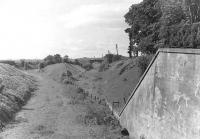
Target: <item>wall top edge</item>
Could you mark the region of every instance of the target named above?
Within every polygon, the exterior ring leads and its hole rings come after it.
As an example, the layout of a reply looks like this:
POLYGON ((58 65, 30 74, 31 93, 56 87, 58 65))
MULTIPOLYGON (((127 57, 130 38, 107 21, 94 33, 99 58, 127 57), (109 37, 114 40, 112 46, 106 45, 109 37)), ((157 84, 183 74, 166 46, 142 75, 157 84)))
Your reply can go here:
POLYGON ((200 56, 200 49, 196 49, 186 48, 182 49, 184 48, 159 48, 158 52, 171 53, 178 53, 182 54, 180 53, 185 54, 199 54, 200 56))

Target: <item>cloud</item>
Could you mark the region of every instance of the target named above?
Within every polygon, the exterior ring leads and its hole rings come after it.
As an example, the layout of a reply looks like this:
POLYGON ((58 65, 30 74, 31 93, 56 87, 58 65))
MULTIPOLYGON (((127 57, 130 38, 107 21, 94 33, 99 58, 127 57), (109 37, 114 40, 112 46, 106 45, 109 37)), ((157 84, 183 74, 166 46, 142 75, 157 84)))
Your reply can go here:
POLYGON ((123 17, 131 4, 138 2, 138 0, 35 0, 31 1, 23 0, 0 0, 0 16, 1 20, 0 25, 0 47, 3 52, 0 56, 0 59, 11 58, 15 59, 18 58, 42 58, 49 54, 61 53, 62 55, 68 54, 69 56, 76 57, 100 55, 114 48, 115 43, 119 44, 121 50, 126 50, 128 43, 127 35, 124 32, 126 25, 123 17))
POLYGON ((128 8, 124 6, 124 8, 121 4, 115 3, 117 4, 108 5, 110 4, 98 4, 82 5, 79 7, 64 15, 61 15, 59 18, 60 21, 64 22, 65 26, 65 28, 71 29, 74 28, 88 24, 99 23, 106 22, 114 20, 119 20, 121 15, 122 16, 123 16, 123 12, 128 8))

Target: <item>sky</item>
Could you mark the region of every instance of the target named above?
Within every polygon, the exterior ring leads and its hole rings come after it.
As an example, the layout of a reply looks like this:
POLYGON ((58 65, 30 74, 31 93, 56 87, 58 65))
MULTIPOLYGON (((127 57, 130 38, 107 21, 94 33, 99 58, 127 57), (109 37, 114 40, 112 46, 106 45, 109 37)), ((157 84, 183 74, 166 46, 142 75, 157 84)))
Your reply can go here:
POLYGON ((133 4, 141 2, 141 0, 0 0, 0 59, 42 59, 48 55, 61 54, 61 56, 67 55, 72 58, 89 57, 99 57, 106 54, 108 50, 113 53, 116 53, 115 49, 115 45, 118 44, 120 54, 127 55, 127 50, 129 42, 128 37, 124 30, 128 27, 124 20, 124 16, 128 11, 129 7, 133 4))

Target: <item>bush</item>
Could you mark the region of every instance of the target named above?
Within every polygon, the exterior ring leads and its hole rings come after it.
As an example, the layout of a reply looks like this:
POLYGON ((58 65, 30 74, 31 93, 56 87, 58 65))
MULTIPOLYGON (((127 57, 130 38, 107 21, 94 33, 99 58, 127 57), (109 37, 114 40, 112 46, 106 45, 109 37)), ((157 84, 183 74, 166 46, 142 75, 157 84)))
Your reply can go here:
POLYGON ((49 55, 45 58, 44 59, 45 66, 53 64, 60 63, 62 62, 62 59, 60 55, 58 54, 54 55, 53 57, 53 55, 49 55))
POLYGON ((115 128, 119 126, 119 122, 118 121, 112 113, 109 108, 102 105, 95 104, 91 105, 89 105, 91 104, 87 105, 87 109, 86 113, 83 118, 85 119, 83 120, 85 124, 90 126, 93 125, 106 125, 106 126, 115 128))
POLYGON ((141 75, 144 73, 148 66, 153 56, 154 55, 148 55, 144 56, 141 56, 136 58, 136 64, 141 70, 141 75))
POLYGON ((82 66, 82 67, 88 71, 92 69, 93 69, 92 63, 91 65, 90 63, 82 66))
POLYGON ((55 64, 54 57, 55 56, 49 55, 45 58, 44 57, 45 66, 53 64, 55 64))
POLYGON ((39 69, 43 69, 45 66, 44 62, 40 62, 39 65, 38 69, 39 67, 39 69))
POLYGON ((75 91, 74 89, 73 94, 71 94, 70 98, 71 96, 71 98, 69 102, 69 104, 75 105, 76 104, 85 104, 85 100, 87 99, 88 93, 86 93, 84 89, 80 87, 76 88, 75 87, 75 91))
POLYGON ((84 89, 80 87, 78 87, 77 92, 79 94, 84 92, 84 89))
POLYGON ((63 58, 63 62, 66 63, 70 62, 69 61, 69 56, 67 55, 66 54, 63 58))
POLYGON ((60 54, 57 54, 53 56, 54 58, 54 63, 61 63, 62 62, 62 58, 61 58, 60 54))
POLYGON ((200 32, 199 27, 200 29, 200 23, 190 24, 181 23, 179 24, 165 27, 164 26, 160 32, 160 38, 162 38, 162 42, 161 46, 157 45, 157 47, 165 47, 188 48, 200 48, 200 32))
POLYGON ((66 79, 65 78, 62 82, 67 85, 73 85, 75 84, 71 81, 73 80, 66 79))
POLYGON ((74 64, 77 65, 82 66, 78 59, 75 59, 75 60, 74 64))

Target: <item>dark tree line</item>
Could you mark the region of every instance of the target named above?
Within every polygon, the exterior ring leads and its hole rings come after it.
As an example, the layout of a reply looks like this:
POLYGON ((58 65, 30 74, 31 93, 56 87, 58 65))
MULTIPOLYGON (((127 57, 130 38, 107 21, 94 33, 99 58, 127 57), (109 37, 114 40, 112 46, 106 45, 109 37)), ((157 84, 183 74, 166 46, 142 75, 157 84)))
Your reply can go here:
POLYGON ((43 63, 45 66, 53 64, 60 63, 64 62, 65 63, 69 62, 69 57, 67 55, 63 57, 62 58, 60 54, 57 54, 53 55, 49 55, 46 57, 45 57, 43 61, 45 62, 43 63))
POLYGON ((128 13, 125 16, 125 21, 130 27, 125 30, 129 37, 129 46, 128 51, 130 58, 132 55, 137 56, 139 51, 145 54, 154 54, 158 48, 168 47, 183 48, 200 48, 200 0, 184 0, 180 2, 164 0, 144 0, 141 3, 132 5, 129 9, 128 13))

